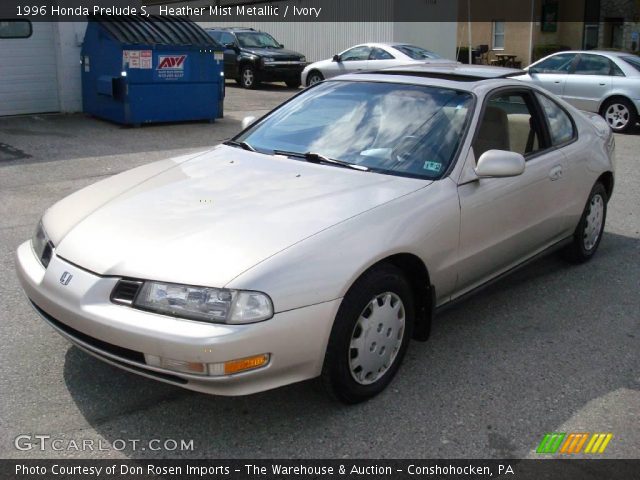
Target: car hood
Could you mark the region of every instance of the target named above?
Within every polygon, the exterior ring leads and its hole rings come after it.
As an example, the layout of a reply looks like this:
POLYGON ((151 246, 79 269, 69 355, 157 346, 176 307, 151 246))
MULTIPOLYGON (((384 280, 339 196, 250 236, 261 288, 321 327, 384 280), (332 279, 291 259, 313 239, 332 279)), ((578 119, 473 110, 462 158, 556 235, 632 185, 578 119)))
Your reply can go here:
MULTIPOLYGON (((338 223, 428 185, 428 181, 358 171, 256 153, 221 145, 207 153, 163 169, 124 191, 86 213, 60 240, 55 252, 64 259, 98 274, 150 279, 197 285, 223 286, 251 267, 286 248, 338 223)), ((45 217, 45 226, 56 223, 56 216, 63 223, 66 208, 59 208, 45 217)), ((118 182, 126 185, 129 181, 125 172, 118 182)))
POLYGON ((304 57, 301 53, 286 49, 264 48, 251 48, 243 47, 242 50, 256 55, 276 58, 285 57, 304 57))

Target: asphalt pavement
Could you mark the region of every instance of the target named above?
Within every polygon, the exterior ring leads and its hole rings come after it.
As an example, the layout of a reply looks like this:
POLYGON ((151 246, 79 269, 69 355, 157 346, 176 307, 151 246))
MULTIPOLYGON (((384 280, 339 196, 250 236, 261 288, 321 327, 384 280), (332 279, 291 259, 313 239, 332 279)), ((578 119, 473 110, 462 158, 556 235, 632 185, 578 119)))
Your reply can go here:
POLYGON ((208 148, 238 132, 243 116, 263 113, 295 93, 280 86, 248 92, 228 84, 225 118, 213 123, 189 123, 128 128, 79 115, 42 115, 0 119, 0 457, 7 458, 430 458, 535 458, 534 449, 547 432, 610 432, 614 434, 604 458, 637 458, 640 448, 640 132, 617 136, 617 180, 599 253, 589 264, 570 266, 555 255, 540 260, 435 318, 429 343, 412 342, 402 369, 385 393, 366 403, 349 407, 328 400, 310 381, 246 397, 225 398, 205 395, 170 386, 116 369, 71 346, 39 319, 29 306, 16 280, 13 253, 19 244, 30 237, 41 214, 51 204, 74 191, 107 176, 148 162, 208 148), (50 436, 45 449, 16 449, 15 437, 34 439, 37 434, 50 436), (186 443, 185 450, 163 443, 168 439, 186 443), (72 448, 90 440, 95 450, 72 448), (49 442, 55 438, 58 451, 49 442))

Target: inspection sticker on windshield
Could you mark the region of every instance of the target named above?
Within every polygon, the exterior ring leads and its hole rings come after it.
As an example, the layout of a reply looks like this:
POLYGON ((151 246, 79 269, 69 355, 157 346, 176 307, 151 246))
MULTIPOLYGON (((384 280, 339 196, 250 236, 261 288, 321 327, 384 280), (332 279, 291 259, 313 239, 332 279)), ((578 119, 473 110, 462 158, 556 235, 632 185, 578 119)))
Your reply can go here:
POLYGON ((423 169, 426 170, 434 172, 439 172, 441 168, 441 163, 437 162, 430 161, 426 161, 423 166, 423 169))

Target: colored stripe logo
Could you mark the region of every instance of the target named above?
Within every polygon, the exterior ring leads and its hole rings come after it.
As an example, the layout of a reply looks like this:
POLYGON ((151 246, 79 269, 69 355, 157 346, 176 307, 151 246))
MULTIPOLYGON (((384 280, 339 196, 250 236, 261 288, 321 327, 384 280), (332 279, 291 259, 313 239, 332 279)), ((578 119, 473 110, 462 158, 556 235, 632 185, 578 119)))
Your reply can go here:
POLYGON ((537 448, 535 453, 542 454, 577 454, 582 452, 584 446, 584 454, 600 454, 604 453, 613 436, 613 433, 596 433, 592 434, 588 433, 554 433, 545 434, 537 448))

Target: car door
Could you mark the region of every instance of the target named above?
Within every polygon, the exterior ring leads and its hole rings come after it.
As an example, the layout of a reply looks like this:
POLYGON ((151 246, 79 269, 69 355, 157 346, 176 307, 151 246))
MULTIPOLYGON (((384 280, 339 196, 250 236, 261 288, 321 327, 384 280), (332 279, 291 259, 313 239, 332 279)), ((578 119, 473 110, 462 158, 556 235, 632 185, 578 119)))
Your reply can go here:
POLYGON ((544 88, 555 95, 562 96, 564 89, 566 80, 577 58, 577 53, 558 53, 530 66, 527 74, 526 79, 544 88))
POLYGON ((458 189, 461 211, 460 254, 458 282, 455 296, 461 295, 514 266, 560 239, 563 233, 563 221, 558 204, 564 184, 563 173, 565 158, 562 152, 552 147, 548 131, 539 103, 530 89, 501 89, 493 93, 486 99, 473 142, 473 154, 466 159, 475 167, 475 162, 484 152, 492 149, 513 151, 525 155, 525 171, 519 176, 504 178, 472 178, 461 181, 458 189))
POLYGON ((228 32, 221 32, 219 41, 224 47, 224 65, 225 77, 232 79, 238 77, 239 74, 238 69, 238 47, 234 35, 228 32))
POLYGON ((361 45, 352 48, 340 54, 338 61, 333 63, 335 63, 335 67, 331 69, 330 76, 333 76, 360 71, 368 69, 369 61, 369 57, 371 53, 371 47, 365 45, 361 45))
POLYGON ((562 97, 577 108, 588 111, 597 112, 602 101, 608 96, 609 92, 612 88, 612 80, 617 71, 621 71, 610 59, 602 55, 581 53, 579 57, 572 74, 567 76, 562 97))

